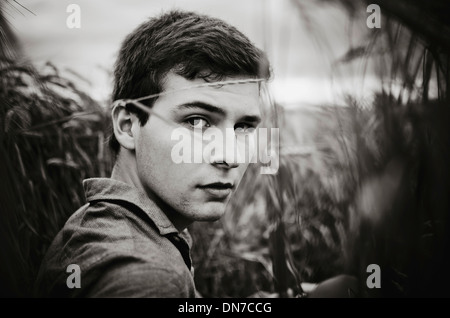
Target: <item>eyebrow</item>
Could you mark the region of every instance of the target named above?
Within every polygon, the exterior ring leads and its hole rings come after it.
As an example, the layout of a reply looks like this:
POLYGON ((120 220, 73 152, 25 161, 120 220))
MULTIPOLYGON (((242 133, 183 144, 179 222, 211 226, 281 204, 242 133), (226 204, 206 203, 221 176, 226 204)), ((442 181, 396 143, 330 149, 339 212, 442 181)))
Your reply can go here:
MULTIPOLYGON (((194 101, 194 102, 185 103, 177 106, 172 112, 177 112, 177 111, 185 108, 190 109, 194 108, 201 109, 205 110, 212 113, 216 113, 222 115, 222 116, 226 116, 226 111, 219 107, 206 103, 198 101, 194 101)), ((257 115, 246 115, 241 118, 242 121, 252 122, 258 124, 261 122, 261 117, 257 115)))

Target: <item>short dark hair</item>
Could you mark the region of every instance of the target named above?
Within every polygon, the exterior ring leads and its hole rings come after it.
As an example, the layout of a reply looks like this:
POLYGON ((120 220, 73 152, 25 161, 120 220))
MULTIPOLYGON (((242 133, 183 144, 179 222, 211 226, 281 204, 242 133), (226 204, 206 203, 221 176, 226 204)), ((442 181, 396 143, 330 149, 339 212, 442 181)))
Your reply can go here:
MULTIPOLYGON (((247 37, 235 28, 219 19, 191 12, 174 10, 150 19, 139 26, 130 34, 126 38, 122 44, 115 66, 113 100, 137 98, 162 92, 164 78, 170 70, 188 79, 202 78, 206 81, 217 80, 230 76, 240 76, 269 79, 270 75, 270 67, 267 58, 263 52, 251 43, 247 37)), ((127 104, 127 109, 137 114, 141 125, 145 124, 149 118, 149 114, 131 104, 127 104)), ((119 152, 120 146, 112 132, 109 144, 115 155, 119 152)), ((142 101, 146 106, 151 107, 157 98, 142 101)))

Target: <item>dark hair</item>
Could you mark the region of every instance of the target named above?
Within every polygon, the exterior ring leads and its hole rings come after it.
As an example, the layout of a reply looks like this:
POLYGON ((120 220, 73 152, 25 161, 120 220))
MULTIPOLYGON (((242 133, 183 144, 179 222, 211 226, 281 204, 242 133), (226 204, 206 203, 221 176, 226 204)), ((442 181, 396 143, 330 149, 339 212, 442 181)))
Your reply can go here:
MULTIPOLYGON (((113 100, 137 98, 162 92, 162 83, 167 73, 172 70, 177 74, 189 79, 202 78, 206 81, 215 80, 230 76, 242 76, 268 79, 270 75, 270 69, 268 61, 264 53, 252 44, 248 38, 238 30, 219 19, 191 12, 186 12, 175 10, 150 19, 136 28, 132 33, 127 36, 123 43, 115 66, 113 100)), ((149 114, 129 103, 126 108, 138 115, 141 126, 147 122, 149 114)), ((112 132, 109 144, 115 155, 119 152, 120 146, 112 132)), ((151 107, 157 98, 142 101, 146 105, 151 107)))

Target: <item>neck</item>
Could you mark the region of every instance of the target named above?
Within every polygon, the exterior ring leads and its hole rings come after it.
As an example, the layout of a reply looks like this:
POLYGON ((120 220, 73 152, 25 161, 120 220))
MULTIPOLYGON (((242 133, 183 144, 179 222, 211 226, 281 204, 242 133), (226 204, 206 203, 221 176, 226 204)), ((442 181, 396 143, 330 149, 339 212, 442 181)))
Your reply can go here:
POLYGON ((193 221, 190 220, 179 213, 170 206, 150 189, 142 184, 139 175, 136 163, 136 159, 134 154, 121 148, 121 151, 117 157, 117 159, 112 171, 111 178, 128 184, 137 188, 145 193, 160 209, 169 219, 178 231, 180 232, 187 228, 193 221))
POLYGON ((118 155, 112 171, 111 178, 128 184, 142 190, 143 186, 140 181, 137 169, 135 155, 129 151, 125 151, 122 149, 118 155))

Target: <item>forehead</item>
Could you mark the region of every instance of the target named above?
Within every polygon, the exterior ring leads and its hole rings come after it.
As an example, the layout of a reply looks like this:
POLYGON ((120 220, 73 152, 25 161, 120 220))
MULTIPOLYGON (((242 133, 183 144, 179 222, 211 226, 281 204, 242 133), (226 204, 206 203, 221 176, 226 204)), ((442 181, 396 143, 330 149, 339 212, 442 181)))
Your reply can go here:
MULTIPOLYGON (((201 102, 213 105, 221 108, 226 111, 243 112, 250 115, 255 115, 259 114, 259 84, 254 82, 217 86, 208 86, 198 87, 196 86, 208 83, 201 79, 188 80, 183 77, 170 72, 166 76, 163 85, 163 92, 169 92, 159 97, 155 105, 159 102, 163 103, 167 107, 175 106, 191 102, 201 102)), ((243 77, 223 78, 224 81, 246 79, 243 77)))

